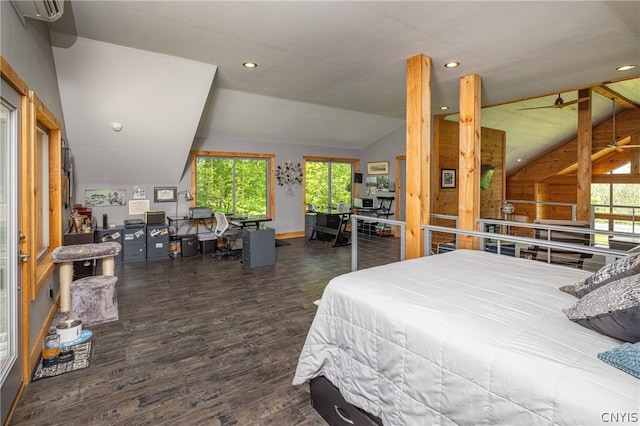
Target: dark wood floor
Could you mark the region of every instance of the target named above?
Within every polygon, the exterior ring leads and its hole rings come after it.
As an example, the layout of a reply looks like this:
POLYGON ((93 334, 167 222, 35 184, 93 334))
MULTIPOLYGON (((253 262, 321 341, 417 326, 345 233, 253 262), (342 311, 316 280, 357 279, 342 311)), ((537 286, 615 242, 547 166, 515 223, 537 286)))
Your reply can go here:
POLYGON ((11 425, 323 425, 327 425, 311 407, 308 392, 291 385, 298 355, 316 310, 313 302, 319 298, 329 279, 350 270, 350 246, 333 248, 329 243, 299 239, 286 240, 292 244, 276 248, 276 265, 249 270, 233 259, 217 260, 208 255, 118 266, 116 270, 120 319, 116 322, 90 327, 94 333, 90 368, 32 383, 27 386, 12 419, 11 425))

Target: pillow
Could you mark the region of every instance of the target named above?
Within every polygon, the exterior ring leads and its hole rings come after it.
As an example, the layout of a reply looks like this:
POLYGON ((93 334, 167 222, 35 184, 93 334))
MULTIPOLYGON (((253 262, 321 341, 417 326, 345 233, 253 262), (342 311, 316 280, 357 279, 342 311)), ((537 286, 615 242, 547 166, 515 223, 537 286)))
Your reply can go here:
POLYGON ((622 278, 599 288, 587 294, 577 301, 573 307, 563 310, 569 319, 583 326, 623 341, 634 342, 640 341, 640 273, 632 276, 622 278))
POLYGON ((601 360, 621 370, 638 378, 640 378, 640 343, 625 343, 619 347, 606 352, 600 353, 596 356, 601 360))
POLYGON ((586 294, 612 281, 628 276, 640 273, 640 253, 626 256, 604 266, 594 274, 574 284, 561 287, 560 290, 568 293, 580 298, 586 294))

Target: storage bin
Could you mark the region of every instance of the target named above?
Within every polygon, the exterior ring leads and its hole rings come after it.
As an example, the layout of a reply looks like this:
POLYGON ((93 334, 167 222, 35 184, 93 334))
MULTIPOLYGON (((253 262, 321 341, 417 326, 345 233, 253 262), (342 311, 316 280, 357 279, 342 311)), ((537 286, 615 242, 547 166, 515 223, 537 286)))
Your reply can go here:
POLYGON ((199 237, 198 239, 199 243, 200 253, 205 254, 215 253, 216 251, 217 244, 217 240, 216 236, 212 237, 208 236, 210 237, 204 238, 199 237))
POLYGON ((182 257, 187 257, 196 255, 198 251, 198 243, 197 236, 193 235, 194 236, 183 236, 181 239, 181 253, 182 257))

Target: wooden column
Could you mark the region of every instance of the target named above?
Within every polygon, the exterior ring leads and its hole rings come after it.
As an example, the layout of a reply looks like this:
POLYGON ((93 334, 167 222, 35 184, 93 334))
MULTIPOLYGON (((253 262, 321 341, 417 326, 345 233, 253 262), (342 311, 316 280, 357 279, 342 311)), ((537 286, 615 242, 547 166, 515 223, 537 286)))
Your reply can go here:
POLYGON ((421 257, 424 253, 424 241, 423 234, 420 229, 421 224, 430 224, 431 155, 430 150, 431 111, 431 90, 430 86, 431 72, 431 58, 423 55, 417 55, 407 60, 406 154, 406 202, 405 206, 406 222, 406 259, 421 257))
MULTIPOLYGON (((460 229, 471 230, 476 230, 476 219, 480 217, 480 185, 481 143, 481 79, 479 75, 472 74, 461 78, 460 82, 459 163, 458 177, 459 187, 458 212, 460 229)), ((458 243, 460 248, 475 248, 475 238, 467 236, 459 236, 458 243)))
POLYGON ((577 143, 577 201, 576 220, 583 221, 590 221, 591 187, 592 163, 591 161, 592 149, 591 91, 590 89, 578 90, 578 98, 588 98, 590 100, 578 103, 578 120, 577 143))

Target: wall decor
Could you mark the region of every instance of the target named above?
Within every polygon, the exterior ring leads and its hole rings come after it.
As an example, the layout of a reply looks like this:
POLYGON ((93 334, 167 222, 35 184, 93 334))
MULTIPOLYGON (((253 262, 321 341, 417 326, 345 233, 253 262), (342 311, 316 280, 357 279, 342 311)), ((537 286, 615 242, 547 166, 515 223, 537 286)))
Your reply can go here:
POLYGON ((295 195, 292 189, 292 186, 298 186, 298 187, 302 185, 302 178, 303 174, 301 164, 294 165, 292 161, 290 160, 281 165, 278 165, 275 173, 278 186, 287 186, 286 196, 293 196, 295 195))
POLYGON ((131 197, 135 200, 144 199, 146 198, 145 191, 145 186, 139 185, 134 185, 133 189, 133 197, 131 197))
POLYGON ((126 205, 126 189, 85 189, 85 207, 97 207, 120 206, 126 205))
POLYGON ((441 188, 455 188, 456 186, 456 169, 441 169, 441 188))
POLYGON ((130 200, 128 204, 129 215, 141 215, 146 213, 150 208, 150 200, 130 200))
POLYGON ((173 186, 174 187, 154 187, 154 202, 177 202, 177 187, 173 186))
POLYGON ((381 161, 379 162, 367 162, 367 174, 372 175, 389 175, 389 161, 381 161))
POLYGON ((366 178, 366 182, 365 186, 369 189, 374 188, 378 191, 389 191, 389 179, 387 175, 382 176, 369 176, 366 178))

